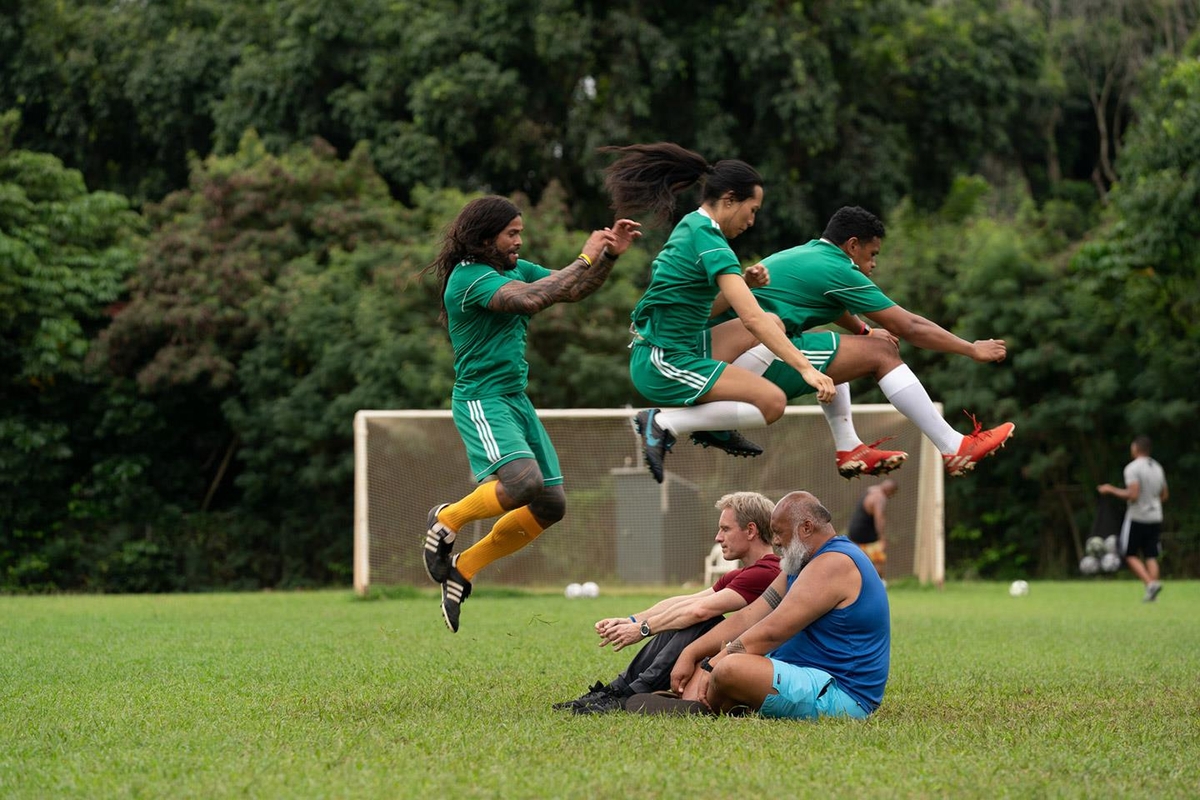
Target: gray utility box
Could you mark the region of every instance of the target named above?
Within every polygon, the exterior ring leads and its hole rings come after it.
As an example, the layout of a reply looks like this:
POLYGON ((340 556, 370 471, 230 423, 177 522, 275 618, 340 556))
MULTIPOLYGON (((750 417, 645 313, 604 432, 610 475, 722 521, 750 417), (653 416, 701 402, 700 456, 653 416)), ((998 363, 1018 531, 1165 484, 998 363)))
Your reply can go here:
POLYGON ((716 511, 706 514, 700 499, 698 487, 670 471, 665 472, 663 484, 656 483, 644 467, 624 467, 611 469, 616 496, 617 550, 617 578, 626 584, 676 584, 702 578, 704 557, 710 551, 716 530, 716 511))

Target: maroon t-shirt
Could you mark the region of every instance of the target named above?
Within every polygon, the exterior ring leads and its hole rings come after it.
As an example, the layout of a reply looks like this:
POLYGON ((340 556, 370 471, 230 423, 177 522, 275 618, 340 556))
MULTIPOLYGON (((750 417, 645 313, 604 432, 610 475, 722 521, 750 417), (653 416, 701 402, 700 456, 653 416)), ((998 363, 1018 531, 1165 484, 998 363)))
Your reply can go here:
POLYGON ((772 553, 764 556, 753 564, 730 571, 717 580, 712 587, 714 592, 718 592, 725 588, 729 588, 737 592, 749 604, 758 598, 771 584, 780 572, 780 557, 772 553))

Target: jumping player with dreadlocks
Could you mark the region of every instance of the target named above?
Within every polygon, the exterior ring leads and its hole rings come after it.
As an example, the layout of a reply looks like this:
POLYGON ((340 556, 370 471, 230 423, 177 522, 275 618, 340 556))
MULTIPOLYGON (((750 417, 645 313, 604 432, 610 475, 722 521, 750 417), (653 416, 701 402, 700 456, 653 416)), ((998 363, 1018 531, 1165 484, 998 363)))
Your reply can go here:
POLYGON ((431 578, 442 585, 442 612, 449 629, 458 631, 461 605, 470 594, 473 578, 483 567, 526 546, 566 513, 563 480, 556 452, 527 395, 526 331, 531 316, 558 302, 576 302, 592 294, 604 283, 617 259, 640 235, 639 224, 626 218, 591 234, 578 257, 564 269, 553 271, 519 258, 524 227, 520 210, 506 198, 491 195, 469 202, 447 228, 439 255, 427 269, 440 278, 444 317, 455 354, 455 381, 452 399, 453 416, 479 487, 459 501, 436 506, 429 511, 424 549, 425 567, 431 578), (486 537, 458 555, 452 554, 456 533, 468 522, 500 516, 486 537))

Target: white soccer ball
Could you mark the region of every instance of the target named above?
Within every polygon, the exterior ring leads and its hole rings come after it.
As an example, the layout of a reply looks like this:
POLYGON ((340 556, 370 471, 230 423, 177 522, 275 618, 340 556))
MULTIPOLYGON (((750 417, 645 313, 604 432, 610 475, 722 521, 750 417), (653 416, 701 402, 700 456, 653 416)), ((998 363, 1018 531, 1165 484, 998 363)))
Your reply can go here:
POLYGON ((583 585, 573 582, 567 585, 564 594, 569 599, 575 599, 583 596, 583 585))
POLYGON ((1087 555, 1094 556, 1098 558, 1104 554, 1107 550, 1104 539, 1098 536, 1091 536, 1086 540, 1085 547, 1085 551, 1087 555))
POLYGON ((1115 572, 1120 568, 1121 560, 1116 554, 1110 552, 1103 555, 1100 560, 1100 567, 1105 572, 1115 572))
POLYGON ((1010 596, 1019 597, 1028 595, 1029 591, 1029 585, 1027 581, 1023 580, 1015 580, 1010 584, 1009 591, 1010 596))
POLYGON ((1091 555, 1087 555, 1080 560, 1079 567, 1081 573, 1087 575, 1094 575, 1100 570, 1100 562, 1098 558, 1091 555))
POLYGON ((1117 537, 1114 535, 1110 535, 1105 540, 1105 548, 1108 553, 1113 554, 1117 554, 1117 537))
POLYGON ((592 581, 588 581, 583 583, 581 588, 583 597, 592 598, 598 597, 600 592, 598 584, 592 581))

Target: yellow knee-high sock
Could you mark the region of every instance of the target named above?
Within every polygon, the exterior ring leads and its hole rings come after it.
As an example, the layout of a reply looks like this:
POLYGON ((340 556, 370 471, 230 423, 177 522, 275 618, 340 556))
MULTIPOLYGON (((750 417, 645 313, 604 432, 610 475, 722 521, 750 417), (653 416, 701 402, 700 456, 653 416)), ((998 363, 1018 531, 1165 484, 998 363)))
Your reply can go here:
POLYGON ((490 563, 519 550, 534 540, 544 529, 529 510, 527 506, 511 511, 500 518, 489 533, 485 537, 458 556, 454 565, 465 579, 471 580, 477 572, 490 563))
POLYGON ((481 484, 471 493, 457 502, 450 504, 438 514, 438 520, 456 531, 461 530, 463 526, 473 521, 495 517, 504 511, 497 495, 499 481, 488 481, 481 484))

